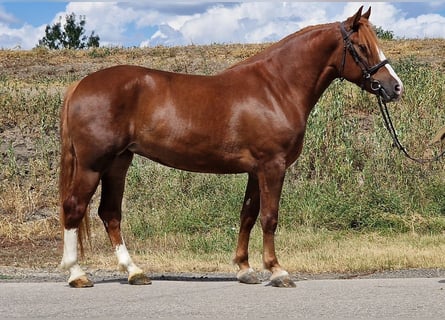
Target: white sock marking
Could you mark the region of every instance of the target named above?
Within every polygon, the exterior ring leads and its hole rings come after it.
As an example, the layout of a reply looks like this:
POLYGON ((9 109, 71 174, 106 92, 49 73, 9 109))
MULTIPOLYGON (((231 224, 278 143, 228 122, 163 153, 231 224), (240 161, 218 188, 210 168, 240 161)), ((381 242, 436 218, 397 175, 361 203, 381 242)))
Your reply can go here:
POLYGON ((71 268, 71 267, 77 263, 77 245, 78 233, 78 229, 74 228, 75 229, 65 229, 64 232, 64 248, 62 260, 61 265, 62 268, 67 269, 71 268))
POLYGON ((129 277, 135 274, 143 273, 143 271, 133 263, 133 262, 124 243, 120 244, 122 245, 117 245, 115 249, 115 252, 118 259, 119 266, 129 273, 129 277))
POLYGON ((77 263, 77 250, 78 228, 72 229, 64 229, 64 248, 63 255, 61 263, 61 268, 69 270, 70 276, 68 282, 75 280, 85 275, 85 273, 77 263))

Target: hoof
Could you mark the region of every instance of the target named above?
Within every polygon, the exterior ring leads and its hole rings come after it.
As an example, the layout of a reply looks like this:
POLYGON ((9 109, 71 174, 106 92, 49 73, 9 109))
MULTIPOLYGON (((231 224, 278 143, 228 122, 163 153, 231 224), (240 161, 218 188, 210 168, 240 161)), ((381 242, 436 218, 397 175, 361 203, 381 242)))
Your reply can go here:
POLYGON ((148 285, 152 283, 150 279, 143 273, 138 273, 129 277, 128 282, 132 285, 148 285))
POLYGON ((292 280, 287 272, 282 272, 284 273, 279 275, 273 276, 273 274, 270 280, 270 285, 274 287, 287 288, 295 288, 296 286, 295 282, 292 280))
POLYGON ((70 287, 77 288, 84 288, 93 287, 94 285, 94 283, 90 280, 89 280, 87 276, 84 275, 80 277, 69 282, 70 287))
POLYGON ((238 272, 237 277, 238 281, 245 284, 260 284, 261 282, 258 277, 256 272, 252 269, 250 268, 248 269, 242 270, 238 272))

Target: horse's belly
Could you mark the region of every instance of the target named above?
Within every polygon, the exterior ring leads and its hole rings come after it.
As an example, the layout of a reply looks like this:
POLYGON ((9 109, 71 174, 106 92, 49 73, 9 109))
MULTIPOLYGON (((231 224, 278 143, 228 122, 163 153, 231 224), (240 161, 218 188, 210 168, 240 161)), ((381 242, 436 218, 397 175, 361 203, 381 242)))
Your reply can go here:
POLYGON ((254 160, 251 155, 247 150, 239 152, 221 150, 221 148, 216 147, 205 150, 197 148, 182 146, 168 146, 157 143, 152 143, 143 145, 134 144, 128 149, 135 153, 167 166, 178 169, 196 172, 211 173, 236 173, 249 172, 254 165, 254 160))

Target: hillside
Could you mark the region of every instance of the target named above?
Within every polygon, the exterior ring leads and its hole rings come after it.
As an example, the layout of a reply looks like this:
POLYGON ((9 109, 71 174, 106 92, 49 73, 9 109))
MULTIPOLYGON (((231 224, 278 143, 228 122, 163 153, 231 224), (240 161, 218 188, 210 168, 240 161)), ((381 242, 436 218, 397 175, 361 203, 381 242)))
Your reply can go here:
MULTIPOLYGON (((103 48, 80 51, 50 51, 42 50, 22 51, 0 50, 0 74, 4 77, 30 83, 46 78, 51 81, 58 79, 77 79, 102 68, 118 64, 135 64, 157 69, 181 72, 203 74, 210 74, 220 71, 229 66, 253 55, 267 47, 269 44, 250 44, 242 45, 233 44, 229 45, 192 46, 178 47, 161 47, 137 49, 103 48)), ((409 57, 414 57, 422 62, 429 63, 438 68, 445 69, 445 39, 431 39, 429 40, 412 40, 382 41, 381 46, 387 57, 394 61, 409 57)))

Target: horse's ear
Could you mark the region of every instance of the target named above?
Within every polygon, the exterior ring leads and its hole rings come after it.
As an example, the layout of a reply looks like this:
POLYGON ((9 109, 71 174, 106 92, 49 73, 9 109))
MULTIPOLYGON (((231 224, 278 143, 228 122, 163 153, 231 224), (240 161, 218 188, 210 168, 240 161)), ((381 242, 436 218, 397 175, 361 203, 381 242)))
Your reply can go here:
POLYGON ((371 7, 369 7, 369 9, 361 16, 367 20, 369 20, 369 19, 371 12, 371 7))
POLYGON ((361 6, 358 10, 356 14, 353 16, 347 19, 347 22, 351 24, 350 25, 351 30, 358 30, 359 26, 359 22, 361 17, 362 17, 362 12, 363 6, 361 6))

